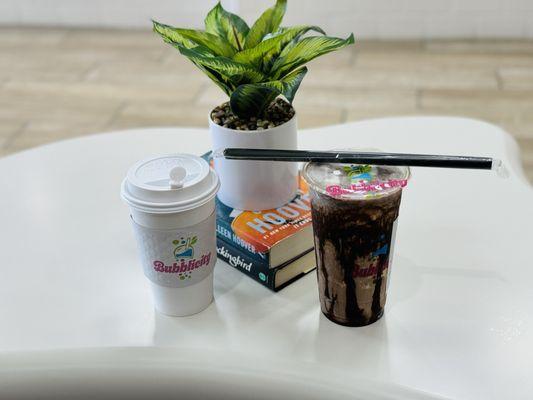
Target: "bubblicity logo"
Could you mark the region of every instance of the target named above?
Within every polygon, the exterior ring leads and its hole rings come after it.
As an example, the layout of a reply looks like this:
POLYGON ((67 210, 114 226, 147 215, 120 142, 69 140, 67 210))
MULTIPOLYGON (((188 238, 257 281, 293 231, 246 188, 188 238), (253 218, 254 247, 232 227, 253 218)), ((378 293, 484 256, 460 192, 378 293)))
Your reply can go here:
POLYGON ((344 188, 338 185, 328 185, 326 188, 326 192, 331 196, 335 197, 348 194, 361 193, 375 193, 379 192, 383 190, 399 187, 404 188, 407 184, 407 180, 392 180, 381 182, 369 183, 362 180, 358 183, 353 184, 348 188, 344 188))
POLYGON ((153 267, 156 272, 167 273, 177 274, 180 280, 191 279, 193 270, 209 265, 211 258, 211 252, 203 255, 199 259, 194 258, 194 247, 198 240, 197 236, 191 237, 182 237, 178 240, 172 241, 172 244, 176 246, 173 251, 173 256, 176 261, 171 265, 165 265, 164 261, 157 260, 153 261, 153 267))
POLYGON ((388 255, 389 251, 389 247, 387 243, 385 245, 370 254, 369 256, 356 259, 354 268, 352 273, 353 278, 364 278, 372 276, 376 278, 380 271, 382 272, 388 268, 389 259, 388 255))
POLYGON ((182 237, 178 240, 174 240, 172 243, 177 246, 174 250, 174 258, 178 261, 185 259, 190 259, 194 257, 194 246, 197 242, 197 236, 192 236, 194 237, 190 237, 184 238, 182 237))
POLYGON ((343 169, 346 174, 350 179, 351 185, 348 187, 343 187, 339 185, 329 185, 326 187, 326 191, 330 196, 335 197, 357 193, 365 193, 369 196, 373 196, 381 191, 397 187, 405 187, 408 181, 404 179, 393 179, 386 181, 373 180, 371 173, 373 168, 369 165, 351 165, 349 166, 344 166, 343 169))
POLYGON ((363 180, 370 181, 372 178, 370 174, 371 170, 371 165, 350 165, 343 168, 344 172, 348 175, 353 183, 363 180))
POLYGON ((155 272, 170 273, 178 274, 180 280, 190 279, 192 275, 191 272, 201 267, 209 265, 211 253, 207 254, 202 256, 200 259, 196 260, 195 259, 186 261, 181 259, 180 263, 175 262, 171 265, 165 265, 164 262, 157 260, 153 262, 155 272))

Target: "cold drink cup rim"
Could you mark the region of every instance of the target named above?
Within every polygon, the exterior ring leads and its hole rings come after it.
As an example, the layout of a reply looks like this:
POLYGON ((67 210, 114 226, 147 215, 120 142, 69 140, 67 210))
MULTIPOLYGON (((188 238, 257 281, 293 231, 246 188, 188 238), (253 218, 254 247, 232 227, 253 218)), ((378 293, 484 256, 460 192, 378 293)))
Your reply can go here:
POLYGON ((405 187, 411 175, 409 167, 403 166, 368 165, 339 163, 329 163, 307 162, 302 169, 302 176, 309 186, 315 191, 333 198, 341 200, 368 200, 389 195, 395 193, 405 187))

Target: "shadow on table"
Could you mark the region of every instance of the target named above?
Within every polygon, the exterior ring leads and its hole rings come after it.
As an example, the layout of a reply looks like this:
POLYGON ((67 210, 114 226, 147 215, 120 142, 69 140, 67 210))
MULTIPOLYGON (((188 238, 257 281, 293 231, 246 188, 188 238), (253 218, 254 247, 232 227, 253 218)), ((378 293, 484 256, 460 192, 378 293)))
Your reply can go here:
POLYGON ((317 330, 312 341, 311 349, 316 360, 322 364, 342 368, 345 372, 358 371, 376 379, 383 379, 389 377, 390 369, 389 340, 386 315, 375 323, 364 327, 348 327, 335 324, 320 313, 317 330), (339 361, 342 360, 342 366, 339 361))

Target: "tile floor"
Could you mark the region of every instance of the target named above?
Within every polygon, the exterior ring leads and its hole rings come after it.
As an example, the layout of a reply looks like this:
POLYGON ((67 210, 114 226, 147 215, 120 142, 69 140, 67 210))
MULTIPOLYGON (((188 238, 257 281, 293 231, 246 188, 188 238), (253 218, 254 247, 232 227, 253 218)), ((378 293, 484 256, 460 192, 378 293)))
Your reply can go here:
MULTIPOLYGON (((64 138, 117 129, 147 126, 206 126, 206 115, 210 107, 224 100, 222 92, 173 49, 163 43, 150 31, 128 31, 32 28, 0 28, 0 156, 64 138)), ((404 115, 457 115, 477 118, 498 124, 513 134, 521 146, 524 166, 528 176, 533 181, 533 40, 436 40, 432 41, 361 41, 355 46, 313 61, 296 99, 300 126, 305 128, 383 116, 404 115)))

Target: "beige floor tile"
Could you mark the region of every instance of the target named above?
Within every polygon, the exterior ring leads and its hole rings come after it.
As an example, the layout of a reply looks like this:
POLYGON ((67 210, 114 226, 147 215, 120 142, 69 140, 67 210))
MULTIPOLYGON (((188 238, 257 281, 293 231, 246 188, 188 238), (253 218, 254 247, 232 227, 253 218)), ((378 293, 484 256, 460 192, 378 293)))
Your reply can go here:
POLYGON ((178 102, 190 102, 194 100, 200 91, 202 84, 197 81, 188 80, 179 83, 169 84, 162 83, 157 85, 153 83, 149 84, 143 84, 136 82, 118 82, 114 84, 109 83, 89 82, 76 82, 62 83, 40 82, 24 82, 8 81, 3 87, 2 91, 7 97, 13 94, 19 96, 54 97, 56 96, 67 97, 74 101, 79 100, 86 101, 91 99, 96 102, 103 100, 117 101, 134 100, 142 99, 155 101, 166 100, 170 100, 178 102))
POLYGON ((19 131, 22 126, 25 123, 17 119, 10 118, 6 119, 0 118, 0 140, 12 136, 15 132, 19 131))
POLYGON ((533 139, 533 116, 526 112, 520 115, 519 113, 515 115, 496 110, 492 113, 490 109, 483 109, 482 107, 478 109, 468 108, 453 111, 439 110, 426 110, 418 112, 423 115, 438 115, 462 117, 477 119, 491 123, 501 128, 512 135, 516 138, 529 139, 533 139))
POLYGON ((433 109, 415 110, 399 106, 374 110, 363 110, 355 109, 347 111, 347 121, 356 121, 365 119, 386 117, 393 116, 436 116, 459 117, 469 118, 481 120, 498 126, 515 137, 523 139, 533 138, 533 118, 528 120, 519 116, 507 115, 502 114, 498 115, 482 109, 461 109, 453 110, 433 109))
POLYGON ((61 49, 57 47, 53 49, 39 47, 33 48, 18 47, 4 52, 8 56, 0 58, 0 77, 20 81, 39 81, 70 82, 79 80, 98 65, 103 65, 114 62, 119 62, 125 65, 146 62, 155 62, 160 59, 163 49, 150 50, 133 48, 119 49, 108 48, 98 49, 87 47, 68 49, 61 49))
POLYGON ((211 108, 211 109, 220 104, 229 100, 228 96, 219 88, 213 83, 210 82, 206 85, 205 85, 199 96, 196 103, 200 106, 211 108))
POLYGON ((33 82, 38 81, 42 82, 59 83, 78 82, 87 72, 90 68, 90 65, 85 64, 75 68, 64 67, 56 69, 41 69, 37 70, 35 66, 26 65, 19 68, 13 67, 5 67, 0 65, 0 81, 2 78, 5 82, 9 81, 26 82, 33 82))
POLYGON ((151 49, 161 50, 164 43, 160 37, 150 30, 151 26, 150 20, 146 22, 148 29, 144 30, 124 29, 126 30, 102 29, 79 29, 73 28, 68 30, 66 35, 64 35, 60 44, 60 49, 75 49, 81 47, 95 49, 129 50, 136 49, 140 51, 151 49))
POLYGON ((491 105, 492 98, 483 98, 478 101, 473 100, 468 104, 460 104, 451 102, 447 104, 436 102, 433 105, 421 100, 418 109, 421 113, 428 114, 434 113, 438 115, 452 115, 467 116, 473 118, 484 119, 488 121, 503 121, 507 123, 520 124, 528 124, 532 122, 533 116, 527 107, 497 107, 491 105), (489 103, 487 107, 485 103, 485 99, 489 103))
POLYGON ((336 107, 345 108, 378 109, 392 107, 398 104, 402 104, 406 107, 416 107, 416 90, 401 89, 393 90, 377 88, 375 89, 358 89, 323 87, 322 88, 306 86, 303 84, 298 93, 295 101, 297 105, 313 106, 336 107))
POLYGON ((499 120, 495 119, 489 120, 489 121, 499 126, 506 131, 512 135, 516 138, 521 139, 533 139, 533 121, 525 122, 515 121, 511 121, 507 119, 503 119, 499 120))
POLYGON ((518 138, 517 141, 520 147, 521 151, 522 160, 525 168, 528 169, 533 169, 533 138, 518 138))
POLYGON ((422 90, 420 93, 420 104, 422 109, 442 109, 451 110, 475 108, 480 108, 486 110, 487 112, 495 110, 499 113, 506 109, 510 113, 518 111, 525 111, 533 109, 533 91, 521 91, 475 90, 422 90))
POLYGON ((533 139, 533 118, 529 118, 509 115, 491 115, 488 112, 476 114, 475 112, 470 112, 466 111, 461 112, 460 116, 483 120, 498 126, 518 139, 533 139))
POLYGON ((46 82, 25 82, 7 81, 0 90, 0 116, 6 115, 19 109, 23 112, 27 110, 38 112, 41 106, 43 112, 57 111, 66 114, 76 109, 90 113, 93 111, 101 111, 120 104, 120 100, 111 98, 91 96, 84 97, 79 95, 74 89, 78 88, 78 83, 73 83, 65 84, 46 82))
POLYGON ((14 96, 8 99, 0 98, 0 121, 17 121, 27 127, 23 136, 14 143, 9 142, 18 149, 22 148, 24 144, 33 145, 42 143, 41 135, 48 141, 54 138, 54 134, 89 133, 100 132, 107 123, 111 120, 120 106, 120 102, 111 102, 104 100, 97 102, 90 100, 74 99, 59 96, 38 98, 26 96, 14 96), (34 144, 31 136, 36 136, 34 144))
POLYGON ((3 149, 11 140, 13 138, 20 132, 24 125, 24 122, 12 119, 0 119, 0 149, 3 149))
POLYGON ((37 121, 55 121, 59 122, 63 121, 67 124, 74 121, 89 121, 105 118, 109 119, 118 109, 121 104, 120 101, 102 98, 97 101, 93 99, 81 99, 66 95, 49 96, 36 93, 15 93, 11 92, 8 97, 5 92, 0 91, 0 120, 10 120, 22 122, 37 121))
POLYGON ((9 56, 0 61, 0 64, 28 64, 59 66, 64 63, 68 65, 73 64, 77 65, 82 64, 90 66, 96 63, 114 61, 133 62, 147 60, 160 60, 164 51, 163 45, 146 48, 132 46, 132 47, 117 48, 109 47, 72 47, 62 48, 58 45, 52 49, 40 46, 29 48, 19 47, 5 52, 9 56))
POLYGON ((2 51, 29 46, 32 48, 40 46, 53 47, 57 46, 67 34, 66 30, 62 28, 53 28, 11 27, 0 27, 0 48, 2 51))
POLYGON ((356 56, 360 53, 385 52, 384 51, 389 53, 414 52, 418 52, 423 50, 423 42, 420 40, 367 40, 369 39, 361 40, 356 40, 353 50, 354 49, 356 56))
POLYGON ((9 152, 14 152, 50 143, 61 140, 69 139, 88 134, 97 133, 102 130, 102 126, 97 126, 93 123, 78 123, 69 125, 63 122, 31 122, 5 146, 5 150, 9 152))
POLYGON ((444 94, 440 93, 427 96, 423 92, 420 101, 421 108, 418 113, 428 115, 444 115, 459 116, 483 120, 499 126, 516 137, 521 138, 533 138, 533 114, 531 110, 532 95, 522 97, 517 93, 507 96, 507 92, 491 91, 489 93, 479 94, 456 94, 452 95, 448 93, 444 94), (448 98, 444 102, 443 98, 448 98))
POLYGON ((528 139, 518 139, 519 146, 520 146, 522 162, 526 177, 533 183, 533 139, 532 138, 528 139))
POLYGON ((15 151, 13 151, 6 149, 0 147, 0 158, 6 156, 7 156, 13 153, 15 151))
POLYGON ((12 50, 1 50, 3 55, 0 59, 0 79, 5 79, 21 81, 52 81, 56 82, 75 81, 79 80, 93 64, 93 61, 82 60, 75 58, 69 58, 68 55, 62 54, 56 50, 46 51, 42 48, 35 52, 31 49, 20 47, 12 50))
POLYGON ((179 126, 202 127, 207 128, 208 124, 207 120, 210 107, 193 105, 181 104, 170 102, 160 103, 150 102, 134 102, 124 106, 117 114, 113 120, 105 129, 123 129, 136 127, 159 126, 179 126))
POLYGON ((391 67, 402 68, 406 70, 419 68, 426 66, 432 66, 436 68, 447 67, 452 67, 457 69, 478 67, 489 68, 525 66, 533 66, 533 53, 508 54, 472 53, 446 53, 409 51, 393 54, 386 51, 376 51, 374 52, 367 52, 358 54, 355 60, 355 65, 359 67, 379 68, 386 67, 391 67))
POLYGON ((405 106, 401 104, 397 104, 399 105, 386 107, 372 109, 350 108, 346 111, 346 122, 353 122, 368 119, 391 117, 407 116, 424 115, 421 111, 411 106, 405 106))
POLYGON ((90 70, 84 77, 86 81, 95 82, 103 82, 113 84, 124 84, 157 85, 171 85, 174 87, 182 86, 187 87, 193 82, 205 84, 210 82, 209 78, 201 71, 189 62, 178 69, 165 64, 163 61, 139 61, 133 62, 113 61, 111 62, 101 63, 90 70))
POLYGON ((297 110, 298 126, 299 129, 315 128, 318 127, 338 124, 343 122, 344 115, 345 113, 342 108, 332 108, 324 107, 304 106, 306 105, 299 106, 295 101, 296 112, 297 110))
POLYGON ((456 68, 449 66, 436 67, 432 65, 422 65, 411 69, 399 68, 392 66, 368 67, 336 68, 333 74, 331 70, 321 69, 316 70, 311 68, 303 81, 303 85, 320 87, 327 86, 358 88, 365 88, 418 89, 422 88, 449 89, 496 89, 498 85, 495 70, 491 68, 456 68))
POLYGON ((498 71, 502 84, 503 89, 520 90, 528 90, 533 91, 533 66, 529 67, 513 68, 512 67, 499 69, 498 71))
POLYGON ((490 53, 499 54, 520 53, 531 54, 533 51, 533 40, 518 40, 498 39, 476 40, 467 40, 463 39, 459 40, 454 39, 452 40, 437 40, 425 41, 423 48, 431 52, 442 53, 448 52, 455 53, 465 53, 469 54, 476 53, 490 53))

